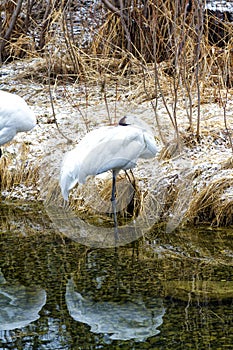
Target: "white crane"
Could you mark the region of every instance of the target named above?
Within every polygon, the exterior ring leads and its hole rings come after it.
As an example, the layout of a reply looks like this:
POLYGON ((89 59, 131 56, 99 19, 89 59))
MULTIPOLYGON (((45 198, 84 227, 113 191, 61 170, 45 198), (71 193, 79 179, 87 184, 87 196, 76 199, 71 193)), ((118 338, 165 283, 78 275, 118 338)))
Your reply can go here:
POLYGON ((74 188, 77 183, 84 184, 88 176, 93 175, 93 176, 112 170, 113 175, 112 196, 111 200, 115 200, 115 194, 116 176, 121 169, 126 170, 135 168, 138 158, 151 158, 155 156, 158 151, 158 149, 153 135, 143 128, 135 125, 130 125, 125 123, 125 117, 122 118, 117 126, 104 126, 87 133, 83 139, 78 143, 74 149, 66 153, 62 163, 60 177, 60 185, 63 197, 67 202, 70 189, 74 188))
POLYGON ((112 193, 111 198, 114 217, 115 239, 118 239, 117 223, 116 202, 115 196, 116 190, 116 177, 119 171, 135 168, 138 158, 151 158, 155 156, 158 150, 155 140, 152 134, 142 127, 135 125, 126 124, 126 117, 123 117, 117 126, 104 126, 87 133, 83 139, 79 142, 75 148, 67 153, 64 158, 62 163, 60 177, 60 185, 63 198, 68 202, 69 191, 74 188, 76 184, 84 184, 88 176, 93 176, 112 170, 112 193))
MULTIPOLYGON (((33 111, 29 107, 23 98, 15 94, 9 93, 0 89, 0 146, 12 140, 18 132, 23 132, 30 131, 36 124, 36 118, 33 111)), ((0 157, 1 155, 1 149, 0 151, 0 157)))

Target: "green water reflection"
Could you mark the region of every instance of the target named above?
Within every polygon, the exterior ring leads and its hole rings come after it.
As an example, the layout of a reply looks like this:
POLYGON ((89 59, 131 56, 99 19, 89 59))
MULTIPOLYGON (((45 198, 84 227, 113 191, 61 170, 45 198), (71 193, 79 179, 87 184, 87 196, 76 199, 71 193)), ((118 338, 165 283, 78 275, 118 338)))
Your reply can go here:
POLYGON ((0 236, 0 349, 231 349, 233 344, 232 299, 233 293, 232 270, 232 231, 200 229, 179 231, 167 234, 162 230, 155 230, 138 241, 117 249, 95 249, 81 245, 55 232, 42 206, 27 204, 8 203, 0 206, 1 229, 0 236))

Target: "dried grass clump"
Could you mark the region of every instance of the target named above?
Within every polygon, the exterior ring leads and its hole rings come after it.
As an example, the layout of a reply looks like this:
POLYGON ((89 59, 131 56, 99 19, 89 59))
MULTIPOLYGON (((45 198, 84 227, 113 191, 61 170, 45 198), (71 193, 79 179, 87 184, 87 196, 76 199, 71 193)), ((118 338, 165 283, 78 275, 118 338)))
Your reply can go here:
POLYGON ((233 224, 233 175, 228 175, 220 177, 212 181, 197 194, 194 197, 191 202, 186 216, 189 220, 193 220, 194 223, 209 223, 214 226, 228 226, 233 224))
POLYGON ((57 82, 63 82, 67 81, 69 83, 76 81, 77 75, 75 71, 71 61, 70 61, 69 57, 65 56, 61 58, 55 57, 55 53, 51 58, 50 62, 47 60, 49 59, 39 58, 29 61, 30 64, 27 66, 25 65, 24 69, 18 73, 18 79, 27 79, 32 80, 37 83, 47 84, 49 81, 54 84, 57 82))
POLYGON ((3 155, 0 159, 0 183, 1 191, 8 191, 12 193, 14 190, 17 194, 17 186, 24 186, 28 187, 31 186, 35 188, 39 177, 39 165, 34 162, 30 162, 28 159, 29 149, 27 145, 24 142, 19 149, 19 153, 16 158, 15 155, 3 155))
MULTIPOLYGON (((112 205, 111 201, 112 179, 99 180, 91 179, 85 185, 74 190, 71 194, 69 203, 72 209, 78 212, 80 217, 88 221, 97 221, 94 223, 99 224, 112 225, 113 221, 112 205)), ((118 221, 120 225, 126 221, 138 216, 141 206, 141 192, 135 181, 135 179, 130 181, 123 174, 117 177, 116 192, 116 202, 118 221)))
MULTIPOLYGON (((68 209, 68 207, 82 219, 85 221, 98 226, 105 226, 112 227, 113 223, 113 216, 111 199, 112 181, 111 176, 102 178, 98 178, 90 177, 84 185, 78 185, 70 192, 69 199, 69 203, 65 202, 62 196, 60 187, 56 175, 51 172, 50 171, 49 176, 42 170, 40 181, 41 196, 44 201, 45 207, 63 207, 68 209)), ((142 201, 142 197, 141 192, 136 182, 135 178, 128 173, 129 178, 122 174, 118 175, 116 187, 116 195, 118 223, 120 225, 138 216, 141 209, 142 201)))
POLYGON ((181 143, 176 139, 174 139, 166 143, 159 153, 158 158, 161 161, 172 159, 177 156, 179 157, 180 153, 181 153, 182 147, 181 143))

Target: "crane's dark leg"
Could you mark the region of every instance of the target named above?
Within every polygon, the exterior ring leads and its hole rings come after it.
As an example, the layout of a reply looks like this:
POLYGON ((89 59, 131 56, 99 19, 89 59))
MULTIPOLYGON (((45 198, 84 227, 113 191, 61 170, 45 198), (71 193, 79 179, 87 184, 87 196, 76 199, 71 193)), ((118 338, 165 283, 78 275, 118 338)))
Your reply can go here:
POLYGON ((116 202, 116 179, 117 173, 114 169, 112 172, 113 173, 112 182, 112 194, 111 199, 112 203, 112 207, 114 218, 114 228, 115 242, 117 242, 119 238, 118 235, 118 224, 117 219, 116 202))
POLYGON ((112 176, 113 174, 112 179, 112 188, 111 201, 113 202, 115 201, 116 193, 116 176, 117 174, 115 170, 112 170, 112 176))

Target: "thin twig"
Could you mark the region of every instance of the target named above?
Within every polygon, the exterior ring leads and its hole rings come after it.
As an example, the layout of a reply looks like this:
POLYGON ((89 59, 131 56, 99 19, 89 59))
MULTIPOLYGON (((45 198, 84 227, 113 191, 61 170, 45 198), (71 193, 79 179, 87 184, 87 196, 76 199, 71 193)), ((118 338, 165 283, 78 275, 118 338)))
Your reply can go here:
POLYGON ((69 144, 72 144, 73 142, 73 140, 72 140, 65 135, 61 130, 57 121, 55 110, 54 106, 52 93, 51 88, 50 76, 51 72, 50 62, 48 62, 48 81, 49 93, 51 106, 52 110, 52 114, 55 122, 55 124, 59 133, 66 139, 69 144))

